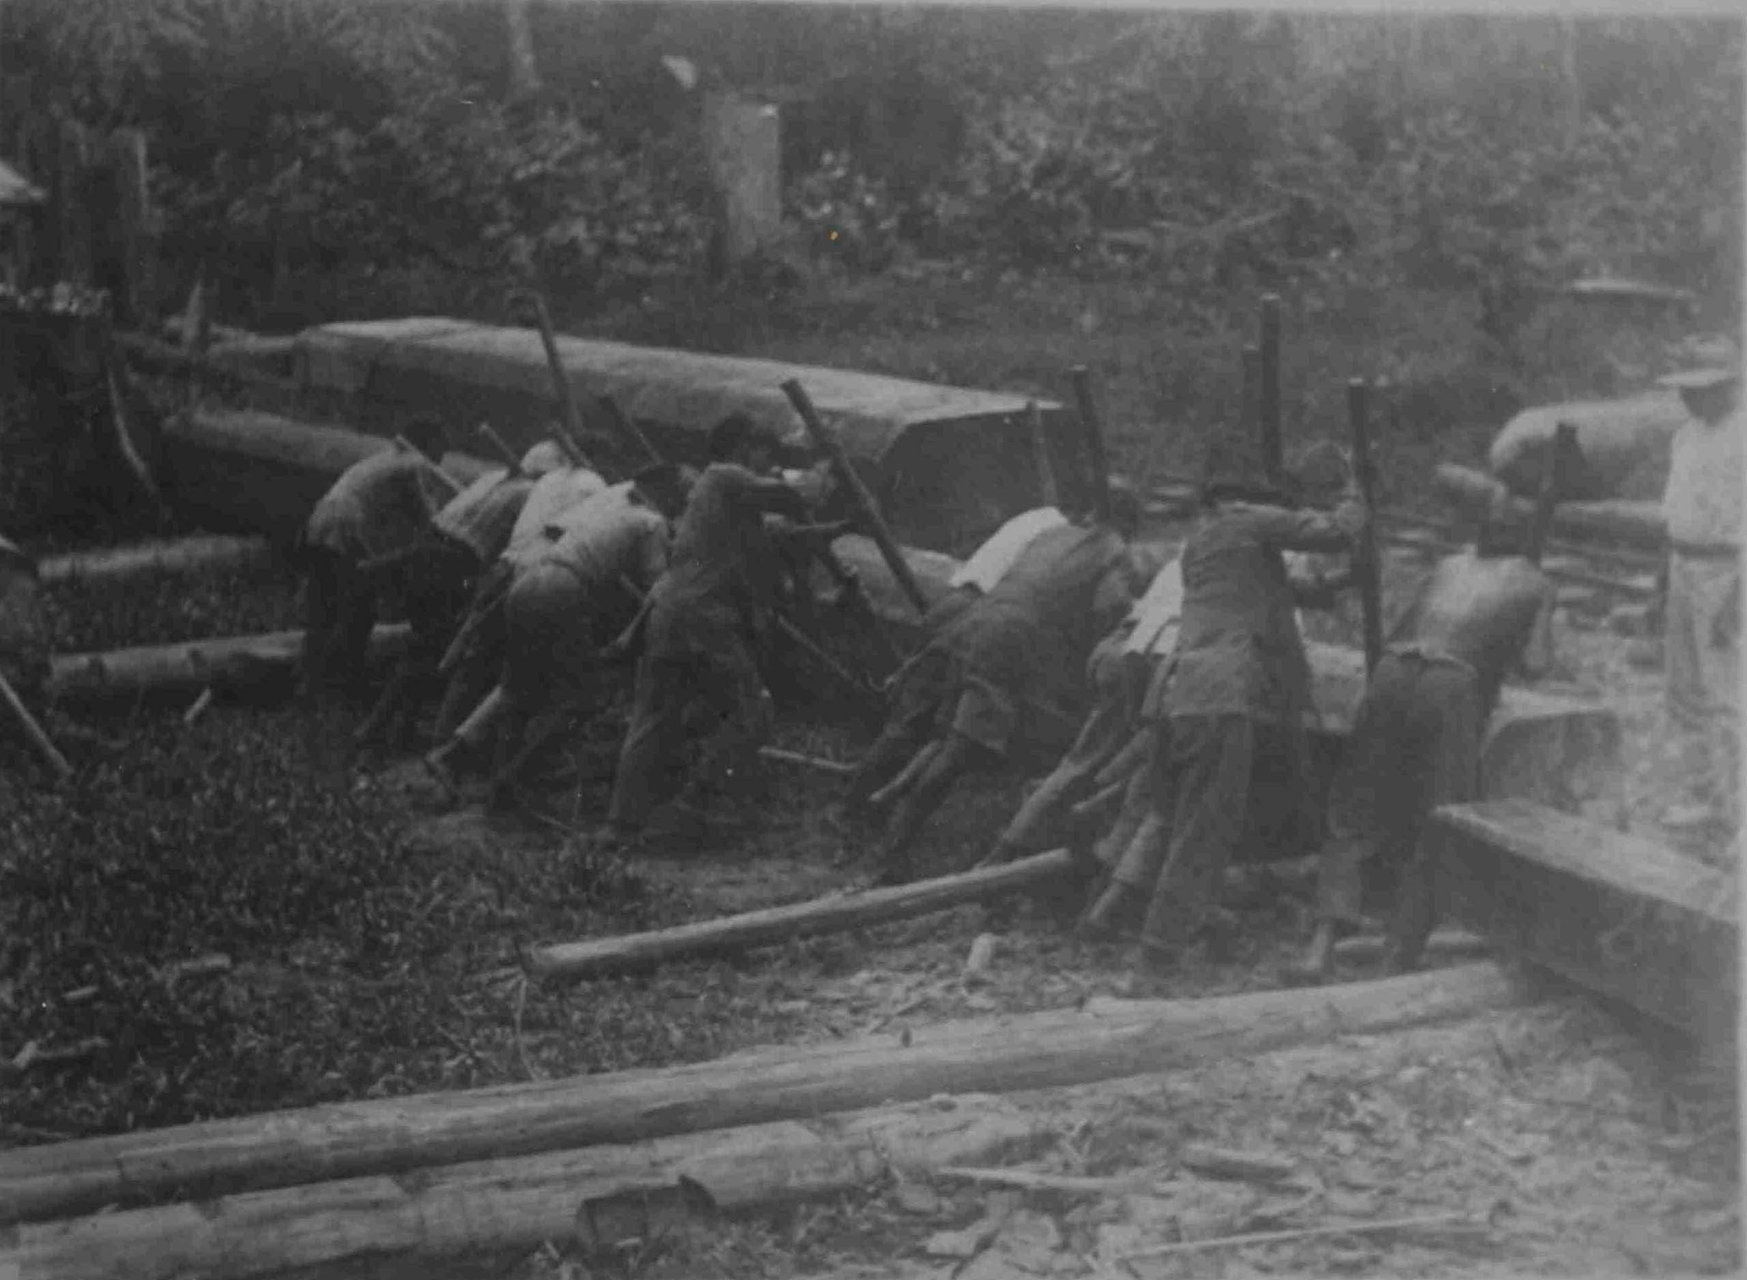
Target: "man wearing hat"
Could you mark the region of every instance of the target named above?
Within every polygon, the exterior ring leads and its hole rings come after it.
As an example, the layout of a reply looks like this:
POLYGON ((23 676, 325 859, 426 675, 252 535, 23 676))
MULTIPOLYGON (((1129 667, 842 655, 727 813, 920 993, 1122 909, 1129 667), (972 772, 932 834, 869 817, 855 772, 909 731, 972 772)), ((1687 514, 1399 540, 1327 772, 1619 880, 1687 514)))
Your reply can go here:
POLYGON ((561 535, 516 573, 504 602, 503 660, 498 685, 454 734, 425 758, 428 769, 453 794, 452 768, 481 758, 492 735, 498 736, 498 763, 491 783, 491 803, 504 803, 525 763, 566 719, 598 702, 599 653, 632 622, 668 563, 670 524, 682 511, 689 479, 673 464, 658 464, 638 473, 634 480, 611 486, 578 505, 561 535))
POLYGON ((1143 886, 1158 866, 1141 932, 1140 962, 1155 967, 1166 965, 1201 932, 1227 865, 1251 842, 1297 843, 1322 824, 1312 808, 1304 720, 1314 711, 1309 668, 1296 618, 1298 607, 1329 607, 1352 580, 1351 568, 1334 578, 1299 582, 1289 575, 1284 557, 1287 552, 1350 552, 1368 517, 1343 454, 1325 441, 1306 452, 1287 487, 1251 478, 1231 449, 1216 447, 1209 459, 1201 492, 1202 511, 1180 554, 1183 595, 1175 652, 1157 671, 1142 706, 1142 717, 1157 726, 1151 792, 1158 819, 1141 830, 1155 845, 1123 851, 1111 887, 1143 886), (1300 496, 1339 499, 1327 513, 1300 505, 1300 496), (1122 877, 1124 863, 1147 861, 1146 875, 1122 877), (1275 802, 1259 803, 1258 786, 1275 802))
POLYGON ((1330 794, 1328 835, 1320 852, 1317 925, 1305 957, 1286 973, 1292 982, 1319 983, 1331 976, 1336 938, 1357 931, 1368 902, 1383 903, 1391 914, 1383 969, 1400 973, 1416 966, 1436 918, 1434 867, 1420 837, 1435 807, 1472 800, 1478 794, 1480 746, 1507 672, 1519 665, 1532 676, 1551 667, 1550 633, 1545 630, 1556 601, 1555 587, 1528 550, 1540 535, 1508 527, 1509 497, 1502 492, 1478 531, 1475 546, 1440 560, 1393 629, 1364 693, 1330 794))
POLYGON ((632 720, 621 749, 605 835, 610 840, 636 837, 671 793, 678 757, 689 730, 701 720, 709 722, 697 765, 677 798, 674 815, 683 834, 699 837, 712 799, 738 797, 756 771, 756 753, 773 726, 773 704, 759 665, 783 574, 764 518, 771 513, 803 523, 809 518, 805 498, 781 479, 769 476, 780 444, 774 433, 740 413, 719 422, 710 434, 711 463, 693 484, 672 544, 669 566, 650 593, 648 605, 614 647, 621 652, 640 646, 632 720))
POLYGON ((962 775, 1008 758, 1023 745, 1074 728, 1068 710, 1080 702, 1082 675, 1094 644, 1124 615, 1146 580, 1130 553, 1130 541, 1139 525, 1139 503, 1129 491, 1113 491, 1111 525, 1056 524, 1033 536, 986 593, 975 598, 936 629, 927 646, 901 670, 887 724, 852 776, 845 808, 889 813, 879 852, 880 881, 893 884, 911 878, 910 850, 921 828, 962 775))
MULTIPOLYGON (((1669 547, 1665 640, 1666 699, 1670 717, 1684 744, 1690 795, 1697 808, 1732 835, 1739 829, 1739 639, 1741 616, 1741 521, 1743 469, 1743 416, 1739 401, 1739 361, 1662 378, 1661 384, 1678 390, 1692 417, 1675 435, 1663 509, 1669 547)), ((1690 815, 1675 810, 1666 816, 1671 825, 1683 825, 1690 815)))
POLYGON ((432 518, 450 498, 453 488, 436 468, 446 448, 446 434, 440 421, 423 416, 406 425, 400 434, 415 447, 412 451, 384 450, 350 467, 316 505, 305 526, 298 551, 304 570, 306 627, 303 677, 305 697, 328 702, 343 684, 355 693, 361 679, 371 630, 376 620, 379 591, 376 578, 362 569, 364 562, 407 551, 426 536, 432 518))

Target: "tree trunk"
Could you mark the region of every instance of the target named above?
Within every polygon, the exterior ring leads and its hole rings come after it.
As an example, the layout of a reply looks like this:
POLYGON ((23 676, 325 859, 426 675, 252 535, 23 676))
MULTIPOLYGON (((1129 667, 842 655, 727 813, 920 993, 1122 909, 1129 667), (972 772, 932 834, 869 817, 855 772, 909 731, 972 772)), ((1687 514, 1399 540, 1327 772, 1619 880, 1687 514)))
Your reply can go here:
MULTIPOLYGON (((302 650, 303 631, 290 630, 256 635, 56 657, 52 660, 48 688, 57 700, 94 700, 124 695, 197 692, 209 686, 246 687, 266 679, 285 676, 294 669, 302 650)), ((373 661, 383 661, 404 651, 411 633, 407 623, 377 625, 371 636, 369 654, 373 661)))
POLYGON ((38 576, 45 585, 119 582, 155 573, 180 573, 204 570, 251 568, 272 564, 277 557, 271 543, 264 538, 202 535, 193 537, 71 553, 46 558, 38 564, 38 576))
POLYGON ((530 20, 531 0, 505 0, 504 10, 507 26, 509 66, 508 98, 511 103, 525 102, 540 95, 544 87, 539 72, 530 20))
POLYGON ((845 894, 656 931, 534 948, 529 961, 532 972, 543 977, 584 978, 654 966, 677 959, 723 954, 933 913, 1057 881, 1073 869, 1074 859, 1067 850, 1056 850, 1001 866, 932 879, 897 887, 845 894))
POLYGON ((1003 1099, 986 1099, 949 1111, 917 1106, 660 1139, 632 1146, 602 1147, 435 1168, 410 1176, 376 1176, 19 1227, 9 1248, 0 1248, 0 1273, 23 1280, 71 1275, 96 1280, 167 1280, 186 1275, 232 1280, 369 1256, 412 1252, 435 1258, 481 1249, 536 1248, 546 1240, 573 1241, 600 1257, 630 1237, 647 1240, 696 1216, 743 1212, 853 1191, 881 1180, 894 1168, 923 1172, 943 1165, 996 1158, 1034 1138, 1039 1120, 1003 1099))
POLYGON ((958 1023, 813 1047, 768 1049, 710 1063, 274 1113, 0 1153, 0 1211, 26 1221, 90 1210, 119 1201, 138 1203, 196 1186, 212 1194, 758 1124, 952 1093, 1017 1091, 1108 1080, 1231 1059, 1337 1036, 1423 1025, 1509 1006, 1522 998, 1515 985, 1495 966, 1480 965, 1321 989, 1312 998, 1292 989, 1185 1001, 1112 1002, 1103 1012, 1064 1010, 958 1023))

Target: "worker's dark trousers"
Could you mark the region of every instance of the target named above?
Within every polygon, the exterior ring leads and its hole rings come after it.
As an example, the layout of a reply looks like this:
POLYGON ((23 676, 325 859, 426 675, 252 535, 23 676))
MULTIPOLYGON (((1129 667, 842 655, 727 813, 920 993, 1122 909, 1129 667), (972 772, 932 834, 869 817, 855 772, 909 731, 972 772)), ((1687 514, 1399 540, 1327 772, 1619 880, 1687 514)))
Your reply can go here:
POLYGON ((305 696, 323 701, 362 693, 370 634, 376 620, 377 595, 365 575, 359 572, 354 558, 326 548, 303 549, 306 571, 304 590, 305 637, 303 656, 303 681, 305 696))
POLYGON ((1393 899, 1389 937, 1392 960, 1401 965, 1416 964, 1436 918, 1436 870, 1423 838, 1430 812, 1439 805, 1469 801, 1476 796, 1482 718, 1478 680, 1473 668, 1453 659, 1390 651, 1384 654, 1372 674, 1329 798, 1329 835, 1319 858, 1318 915, 1347 931, 1358 927, 1367 904, 1393 899))

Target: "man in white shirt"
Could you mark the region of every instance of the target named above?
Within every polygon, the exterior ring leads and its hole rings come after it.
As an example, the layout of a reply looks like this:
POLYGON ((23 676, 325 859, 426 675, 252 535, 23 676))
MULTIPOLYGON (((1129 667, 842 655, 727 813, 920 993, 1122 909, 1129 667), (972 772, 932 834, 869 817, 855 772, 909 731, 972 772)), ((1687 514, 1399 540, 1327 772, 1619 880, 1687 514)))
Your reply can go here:
MULTIPOLYGON (((1739 402, 1739 368, 1735 366, 1681 373, 1662 379, 1661 384, 1678 390, 1692 417, 1675 436, 1663 510, 1670 547, 1665 647, 1666 697, 1670 720, 1683 741, 1683 761, 1689 771, 1688 787, 1698 809, 1731 833, 1739 829, 1739 637, 1741 617, 1741 524, 1743 461, 1743 412, 1739 402)), ((1665 818, 1672 825, 1685 825, 1687 814, 1672 811, 1665 818)))

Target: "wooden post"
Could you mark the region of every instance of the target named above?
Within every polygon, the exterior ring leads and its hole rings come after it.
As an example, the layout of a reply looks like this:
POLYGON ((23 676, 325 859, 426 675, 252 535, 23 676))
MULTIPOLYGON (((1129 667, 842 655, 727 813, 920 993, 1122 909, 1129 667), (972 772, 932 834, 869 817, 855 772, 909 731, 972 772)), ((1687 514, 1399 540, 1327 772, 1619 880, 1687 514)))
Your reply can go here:
POLYGON ((530 289, 527 294, 536 318, 555 393, 562 415, 562 435, 569 440, 571 457, 577 465, 586 465, 584 452, 582 448, 583 428, 581 419, 556 341, 555 330, 543 295, 537 290, 530 289))
POLYGON ((1541 559, 1564 477, 1576 451, 1577 443, 1575 426, 1561 421, 1556 427, 1545 453, 1541 480, 1524 551, 1525 558, 1538 565, 1541 559))
POLYGON ((1092 468, 1092 500, 1094 517, 1101 524, 1108 524, 1111 517, 1111 505, 1108 466, 1101 421, 1089 370, 1084 366, 1077 366, 1071 371, 1081 425, 1092 468))
POLYGON ((1246 432, 1260 433, 1260 419, 1259 414, 1261 365, 1260 348, 1254 344, 1246 344, 1241 352, 1241 375, 1240 408, 1242 429, 1246 432))
POLYGON ((856 502, 886 563, 919 616, 927 614, 927 601, 880 512, 877 503, 834 434, 824 424, 799 381, 791 379, 782 384, 782 389, 799 415, 816 445, 827 457, 856 502))
POLYGON ((661 465, 665 460, 636 425, 620 408, 613 398, 603 395, 597 400, 615 431, 632 450, 644 454, 650 465, 661 465))
POLYGON ((1279 295, 1268 293, 1261 298, 1258 405, 1258 419, 1262 460, 1267 478, 1276 484, 1282 480, 1284 468, 1281 428, 1281 372, 1280 368, 1281 306, 1279 295))
POLYGON ((1354 554, 1363 615, 1364 648, 1367 671, 1374 670, 1383 654, 1383 626, 1381 592, 1381 569, 1375 530, 1376 470, 1371 448, 1368 413, 1368 386, 1363 379, 1350 379, 1347 390, 1355 476, 1367 514, 1354 554))
POLYGON ((508 468, 512 477, 521 476, 521 462, 519 457, 492 427, 489 423, 482 423, 475 429, 475 436, 484 443, 508 468))
POLYGON ((1039 480, 1039 489, 1041 504, 1047 507, 1060 506, 1060 496, 1048 450, 1048 443, 1039 406, 1035 400, 1029 400, 1025 410, 1028 430, 1039 480))
POLYGON ((153 317, 151 287, 151 215, 145 133, 137 129, 121 129, 112 134, 108 143, 108 164, 115 198, 113 242, 122 259, 124 285, 116 299, 116 316, 126 324, 139 324, 153 317))
POLYGON ((57 142, 57 168, 55 194, 59 235, 58 252, 58 275, 61 280, 87 286, 92 283, 91 228, 87 205, 88 163, 85 133, 81 125, 68 117, 59 122, 57 142))

